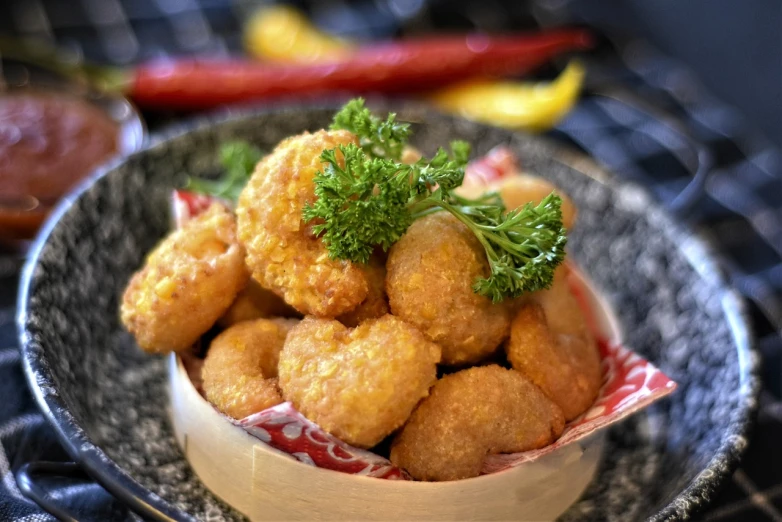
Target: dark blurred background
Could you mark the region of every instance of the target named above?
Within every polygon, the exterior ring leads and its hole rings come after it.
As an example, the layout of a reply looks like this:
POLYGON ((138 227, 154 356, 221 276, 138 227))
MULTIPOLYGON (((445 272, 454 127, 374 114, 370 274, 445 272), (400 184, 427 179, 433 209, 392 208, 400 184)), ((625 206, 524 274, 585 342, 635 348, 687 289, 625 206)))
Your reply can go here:
MULTIPOLYGON (((709 91, 737 109, 778 146, 782 145, 782 3, 777 0, 734 1, 730 0, 548 0, 526 1, 502 0, 364 0, 310 1, 298 0, 289 3, 305 8, 316 23, 327 30, 367 39, 431 30, 431 18, 455 30, 473 28, 497 31, 518 29, 519 25, 558 24, 567 21, 582 21, 603 29, 612 36, 643 37, 664 52, 687 63, 709 91)), ((174 52, 221 54, 240 47, 240 29, 237 20, 263 2, 247 0, 136 0, 125 2, 115 0, 5 0, 0 3, 0 33, 16 33, 21 26, 30 35, 55 41, 95 61, 125 63, 174 52)), ((689 78, 671 78, 673 82, 690 82, 689 78)))
POLYGON ((686 1, 668 0, 546 0, 540 4, 551 7, 563 16, 580 17, 611 33, 645 38, 664 52, 685 62, 713 94, 737 108, 777 146, 782 146, 782 2, 775 0, 690 0, 686 1))

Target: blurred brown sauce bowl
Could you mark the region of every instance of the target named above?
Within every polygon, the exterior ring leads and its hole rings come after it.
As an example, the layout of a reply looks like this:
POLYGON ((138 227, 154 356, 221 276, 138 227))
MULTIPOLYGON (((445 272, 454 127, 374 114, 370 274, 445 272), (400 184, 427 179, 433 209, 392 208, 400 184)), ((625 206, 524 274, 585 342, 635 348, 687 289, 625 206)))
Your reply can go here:
POLYGON ((32 238, 58 200, 100 165, 115 156, 132 152, 141 148, 145 132, 143 123, 131 104, 123 98, 61 87, 42 88, 28 84, 0 92, 0 248, 22 248, 25 240, 32 238))
POLYGON ((118 153, 119 125, 97 106, 72 95, 30 90, 7 93, 0 98, 0 234, 12 238, 29 238, 35 233, 51 207, 60 197, 97 166, 118 153))

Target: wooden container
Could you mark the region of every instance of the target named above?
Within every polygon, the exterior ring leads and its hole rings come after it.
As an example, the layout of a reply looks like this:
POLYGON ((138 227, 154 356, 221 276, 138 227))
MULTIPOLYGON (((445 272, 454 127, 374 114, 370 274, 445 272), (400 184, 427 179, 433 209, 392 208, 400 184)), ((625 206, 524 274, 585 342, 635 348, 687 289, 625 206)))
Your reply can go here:
POLYGON ((550 520, 556 518, 578 499, 592 478, 598 466, 603 445, 602 431, 536 460, 504 471, 463 480, 447 482, 420 482, 372 478, 308 466, 266 445, 220 415, 195 389, 178 357, 172 355, 169 360, 173 423, 177 439, 193 469, 204 484, 217 496, 253 520, 550 520))
MULTIPOLYGON (((599 431, 532 461, 498 472, 464 480, 445 482, 422 482, 382 479, 350 474, 309 466, 263 443, 223 417, 197 392, 178 357, 172 354, 169 365, 173 424, 177 439, 196 474, 213 493, 253 520, 553 520, 579 498, 596 472, 602 451, 605 431, 599 431)), ((579 282, 598 330, 610 339, 620 339, 618 324, 610 309, 591 284, 579 271, 573 270, 572 274, 579 282)))

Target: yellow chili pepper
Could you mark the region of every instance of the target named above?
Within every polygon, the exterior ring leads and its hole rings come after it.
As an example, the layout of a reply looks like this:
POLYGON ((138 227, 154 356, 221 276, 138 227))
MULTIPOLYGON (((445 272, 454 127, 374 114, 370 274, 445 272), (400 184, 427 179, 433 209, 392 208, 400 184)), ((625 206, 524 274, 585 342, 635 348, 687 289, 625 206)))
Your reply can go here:
POLYGON ((431 96, 431 101, 442 110, 470 119, 508 128, 540 132, 550 129, 570 111, 576 102, 581 89, 585 72, 581 64, 575 61, 570 63, 557 79, 547 83, 533 83, 484 80, 470 81, 445 88, 431 96))
MULTIPOLYGON (((556 80, 548 83, 534 83, 488 80, 471 80, 442 89, 430 96, 430 100, 441 109, 473 120, 508 128, 535 131, 544 131, 552 127, 569 112, 577 100, 584 77, 584 67, 579 63, 572 61, 556 80)), ((357 48, 352 42, 329 35, 317 29, 299 10, 286 6, 272 6, 259 9, 250 19, 245 29, 245 47, 251 55, 265 60, 286 63, 308 63, 336 61, 348 55, 357 48)))
POLYGON ((312 25, 300 11, 290 7, 280 5, 260 9, 249 20, 245 28, 244 37, 245 47, 249 54, 268 61, 291 63, 308 63, 329 61, 341 58, 353 51, 354 45, 344 40, 322 32, 312 25))

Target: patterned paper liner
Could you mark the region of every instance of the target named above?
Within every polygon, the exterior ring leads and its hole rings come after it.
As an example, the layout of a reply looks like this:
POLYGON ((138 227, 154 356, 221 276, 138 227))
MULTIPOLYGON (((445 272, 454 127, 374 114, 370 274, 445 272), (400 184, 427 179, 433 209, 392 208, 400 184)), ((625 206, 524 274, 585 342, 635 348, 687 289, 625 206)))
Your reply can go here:
MULTIPOLYGON (((554 443, 541 449, 519 453, 487 456, 481 474, 495 473, 535 460, 560 448, 578 441, 621 420, 673 392, 677 385, 647 360, 622 345, 617 326, 608 313, 607 305, 600 300, 582 274, 571 266, 569 282, 586 315, 599 346, 604 382, 597 399, 589 410, 566 426, 562 436, 554 443)), ((394 480, 411 480, 408 475, 385 458, 371 452, 356 448, 325 432, 295 409, 291 403, 286 402, 237 421, 231 421, 265 444, 292 457, 305 464, 347 473, 394 480)), ((518 169, 518 162, 503 149, 496 149, 484 157, 474 161, 468 170, 469 184, 487 184, 518 169)), ((208 197, 177 190, 173 197, 175 224, 179 226, 208 207, 212 200, 208 197)), ((200 360, 184 358, 183 362, 196 388, 203 395, 200 385, 200 360)))
POLYGON ((347 473, 387 479, 410 479, 405 472, 394 466, 386 459, 369 451, 362 450, 349 445, 324 431, 297 411, 289 401, 244 418, 236 424, 263 442, 278 450, 289 454, 301 462, 310 465, 339 471, 347 473))

